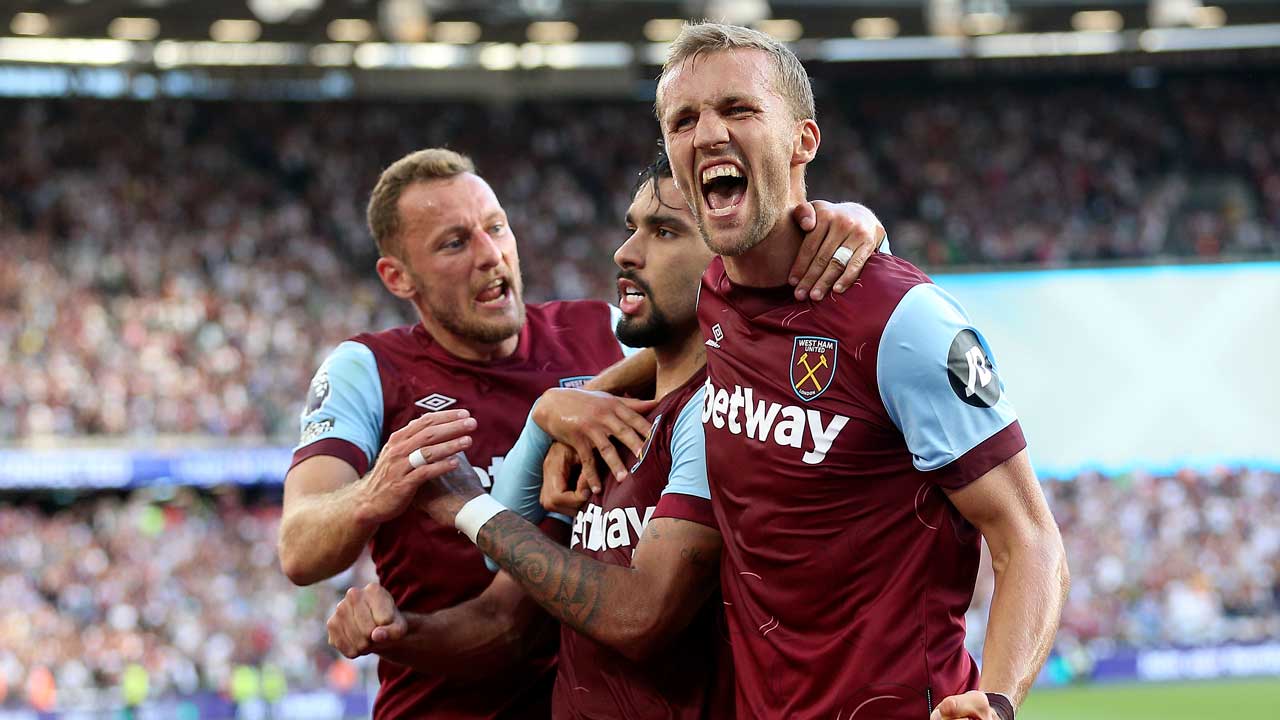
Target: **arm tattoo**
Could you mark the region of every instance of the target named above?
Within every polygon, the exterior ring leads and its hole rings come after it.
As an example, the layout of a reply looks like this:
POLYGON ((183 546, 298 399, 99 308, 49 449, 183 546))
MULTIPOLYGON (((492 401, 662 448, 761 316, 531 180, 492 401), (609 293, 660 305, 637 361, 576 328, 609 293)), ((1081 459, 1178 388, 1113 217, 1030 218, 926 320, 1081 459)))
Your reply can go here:
POLYGON ((605 594, 606 574, 610 567, 558 544, 516 514, 508 511, 500 513, 484 525, 477 538, 478 546, 516 579, 534 599, 562 622, 585 634, 592 635, 605 594))

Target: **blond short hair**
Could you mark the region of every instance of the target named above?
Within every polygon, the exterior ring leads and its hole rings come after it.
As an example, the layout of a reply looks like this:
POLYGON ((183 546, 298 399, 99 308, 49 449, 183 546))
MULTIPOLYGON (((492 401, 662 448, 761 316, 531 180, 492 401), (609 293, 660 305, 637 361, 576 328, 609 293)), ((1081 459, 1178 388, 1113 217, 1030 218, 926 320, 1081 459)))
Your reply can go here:
POLYGON ((399 200, 405 189, 416 182, 425 182, 452 178, 462 174, 475 172, 474 164, 468 156, 443 148, 429 148, 412 152, 398 160, 383 171, 371 195, 367 210, 367 224, 381 255, 399 257, 402 250, 399 236, 401 229, 401 220, 398 209, 399 200))
MULTIPOLYGON (((659 99, 663 81, 672 71, 688 59, 702 54, 741 49, 759 50, 769 55, 774 65, 775 90, 786 102, 796 120, 813 119, 816 113, 812 87, 808 74, 799 60, 791 50, 765 33, 750 28, 704 21, 686 24, 671 45, 658 81, 659 99)), ((661 121, 659 100, 655 104, 655 113, 661 121)))

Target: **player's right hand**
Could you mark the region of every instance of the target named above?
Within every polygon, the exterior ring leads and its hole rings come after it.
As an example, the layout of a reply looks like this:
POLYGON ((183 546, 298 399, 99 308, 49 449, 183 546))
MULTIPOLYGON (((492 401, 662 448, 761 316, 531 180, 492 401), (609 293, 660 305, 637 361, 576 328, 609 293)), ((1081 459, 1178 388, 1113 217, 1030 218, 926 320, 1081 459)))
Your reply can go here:
POLYGON ((652 425, 641 415, 656 406, 657 401, 620 398, 603 392, 561 388, 554 388, 545 392, 534 406, 532 416, 535 422, 554 439, 571 447, 583 462, 582 477, 593 491, 599 492, 602 486, 594 464, 594 454, 598 452, 618 481, 626 480, 629 473, 612 440, 616 438, 638 458, 652 425))
POLYGON ((572 448, 562 443, 556 442, 550 448, 544 460, 543 469, 543 483, 540 495, 540 504, 547 510, 573 517, 592 495, 592 490, 583 479, 579 476, 575 487, 571 487, 573 469, 580 464, 577 454, 572 448))
POLYGON ((409 506, 422 483, 458 467, 458 461, 452 456, 469 448, 473 439, 467 434, 476 428, 476 422, 465 409, 425 413, 390 435, 373 468, 361 481, 360 502, 357 512, 358 520, 371 525, 378 525, 399 515, 409 506), (413 467, 410 457, 415 450, 420 450, 426 463, 420 467, 413 467))
POLYGON ((399 640, 408 633, 408 625, 388 591, 376 583, 370 583, 363 588, 350 588, 327 621, 328 639, 330 645, 349 658, 355 658, 366 654, 379 652, 386 644, 399 640))

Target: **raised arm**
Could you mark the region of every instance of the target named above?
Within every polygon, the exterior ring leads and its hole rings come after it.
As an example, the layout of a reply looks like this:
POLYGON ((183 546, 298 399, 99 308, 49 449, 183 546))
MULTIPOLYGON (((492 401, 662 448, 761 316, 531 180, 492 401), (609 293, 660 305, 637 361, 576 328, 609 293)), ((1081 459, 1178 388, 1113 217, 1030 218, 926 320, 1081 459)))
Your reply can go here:
POLYGON ((1000 718, 984 707, 987 692, 1004 694, 1015 708, 1020 705, 1051 650, 1069 585, 1069 574, 1062 539, 1024 450, 959 490, 947 491, 950 499, 960 513, 980 530, 990 549, 996 580, 985 641, 979 691, 942 702, 934 718, 1000 718))

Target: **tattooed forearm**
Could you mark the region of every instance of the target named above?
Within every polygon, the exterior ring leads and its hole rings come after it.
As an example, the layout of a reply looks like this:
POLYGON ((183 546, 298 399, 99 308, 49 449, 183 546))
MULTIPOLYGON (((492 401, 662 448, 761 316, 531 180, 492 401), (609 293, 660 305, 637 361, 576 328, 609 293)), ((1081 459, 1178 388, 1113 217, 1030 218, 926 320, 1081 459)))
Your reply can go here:
POLYGON ((607 577, 611 572, 629 572, 624 568, 606 565, 557 544, 538 529, 512 512, 502 512, 485 524, 477 537, 477 546, 517 580, 534 599, 562 622, 585 634, 594 635, 607 588, 607 577))

